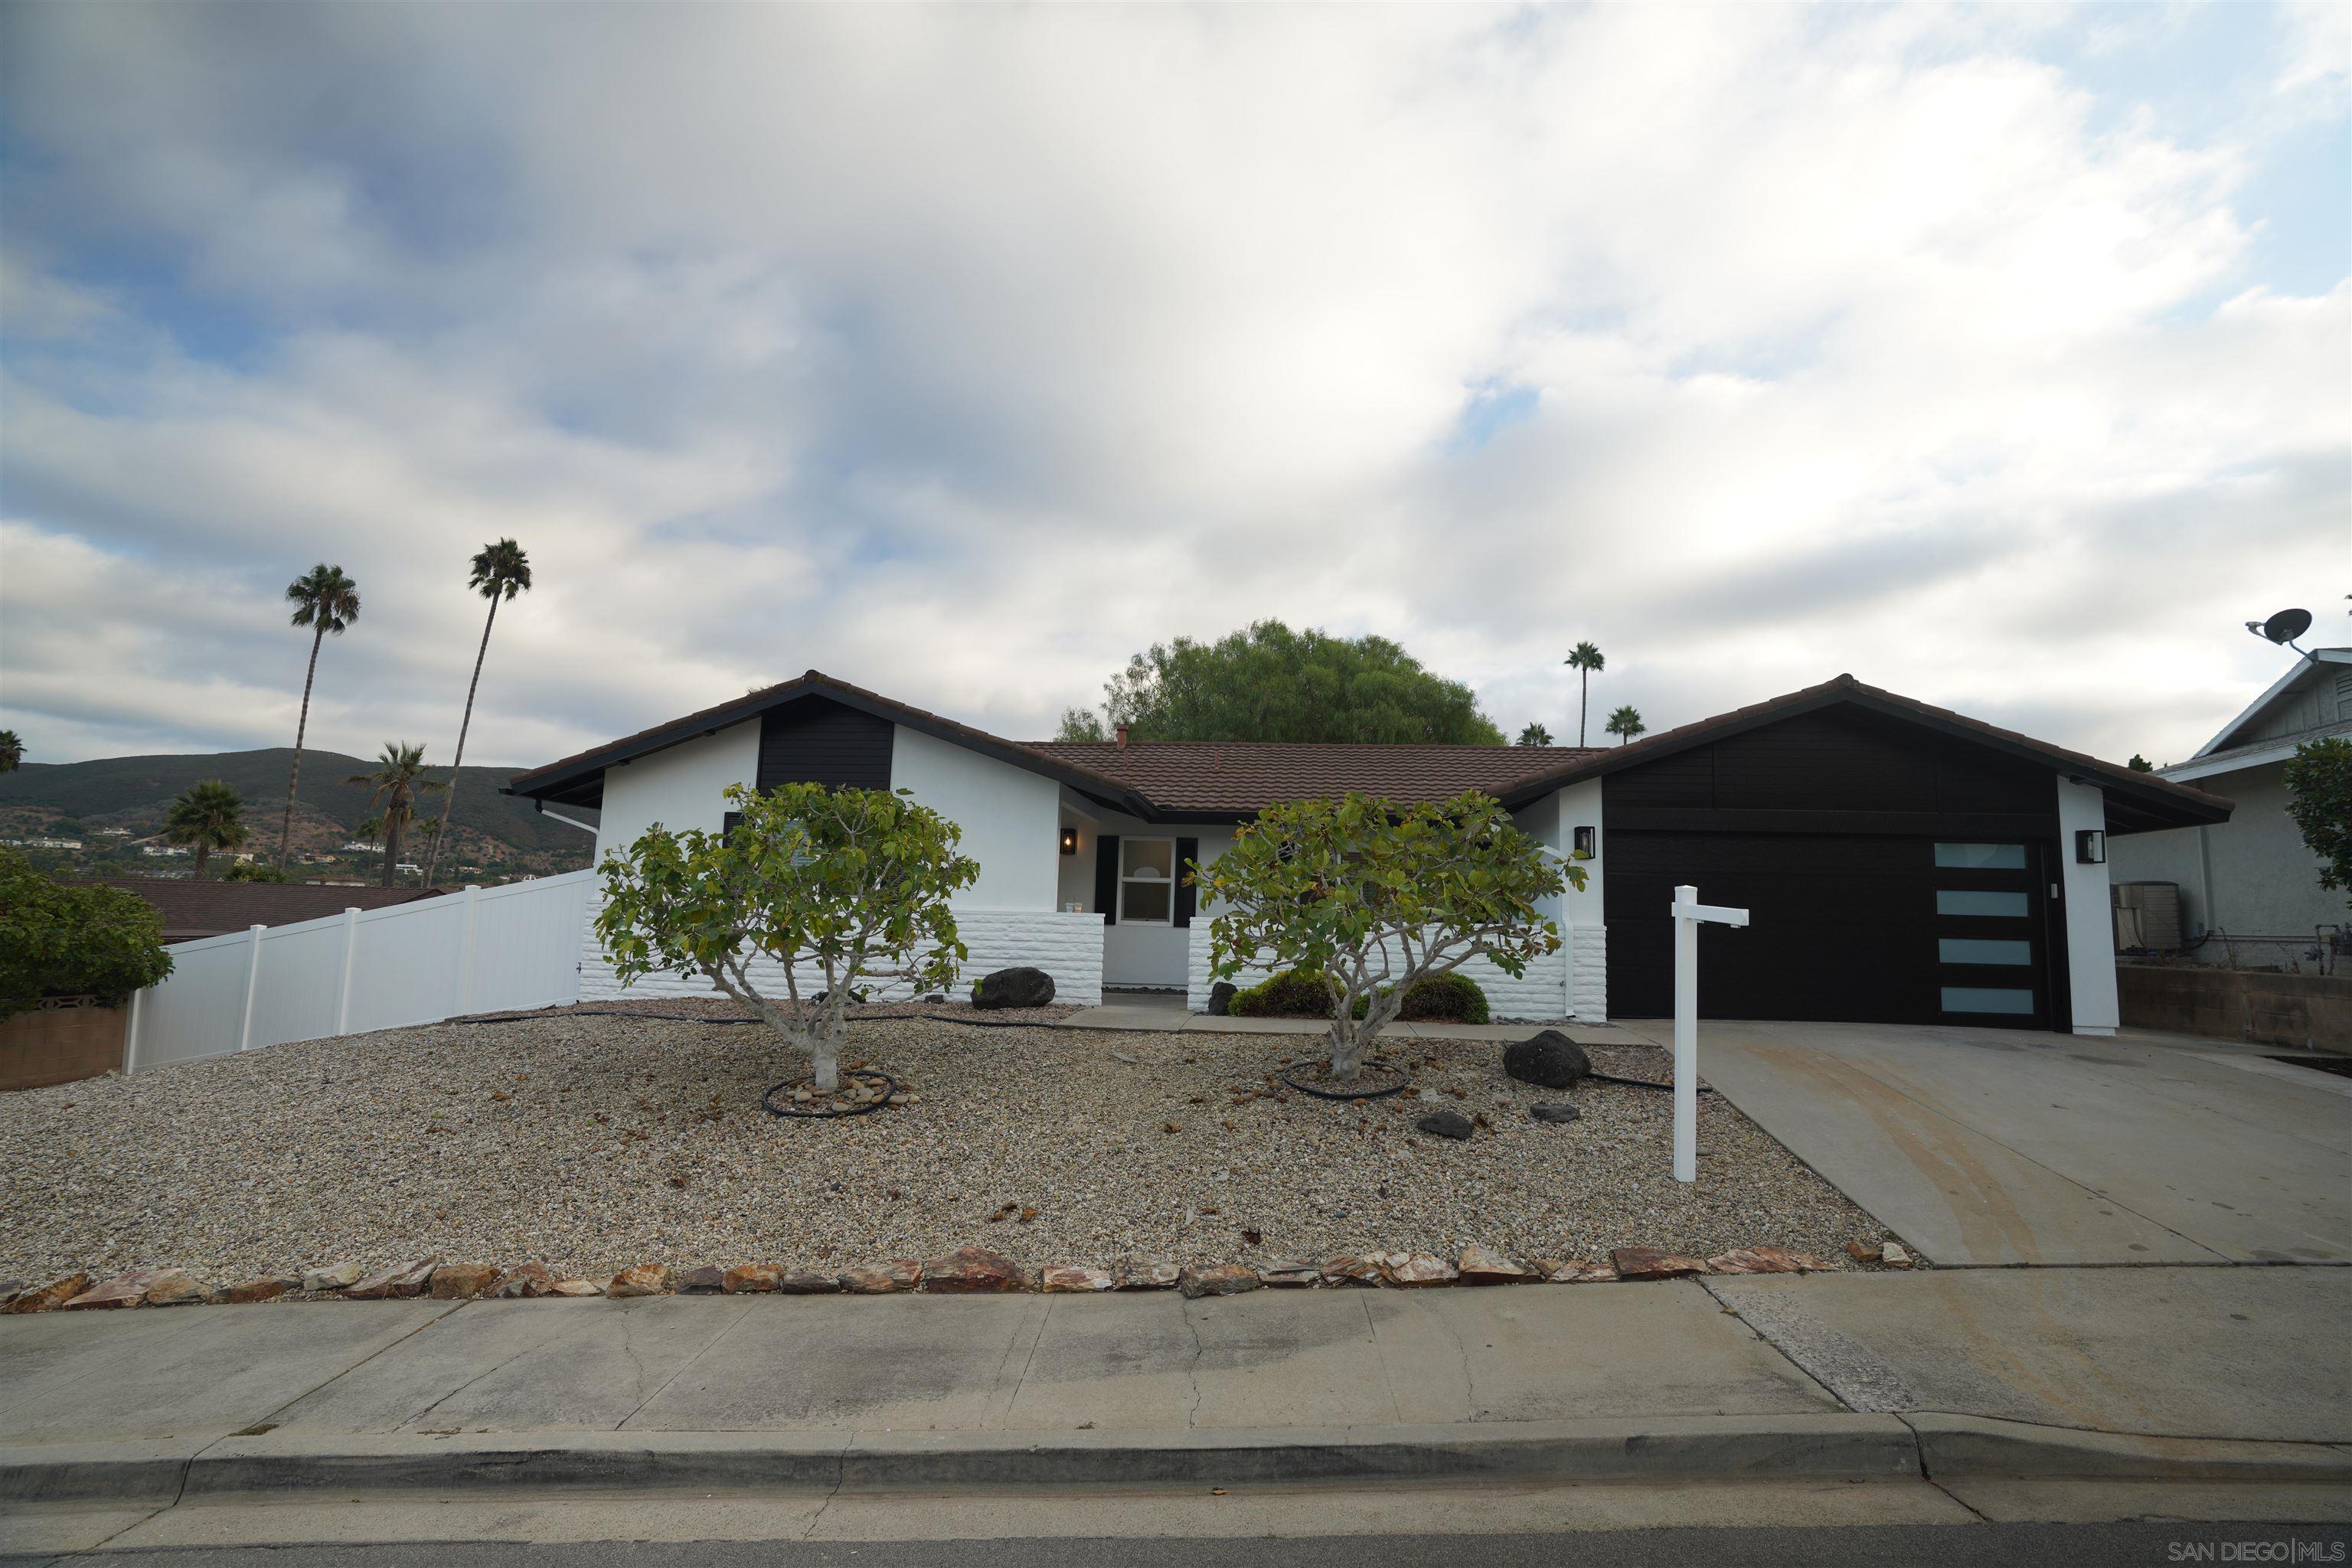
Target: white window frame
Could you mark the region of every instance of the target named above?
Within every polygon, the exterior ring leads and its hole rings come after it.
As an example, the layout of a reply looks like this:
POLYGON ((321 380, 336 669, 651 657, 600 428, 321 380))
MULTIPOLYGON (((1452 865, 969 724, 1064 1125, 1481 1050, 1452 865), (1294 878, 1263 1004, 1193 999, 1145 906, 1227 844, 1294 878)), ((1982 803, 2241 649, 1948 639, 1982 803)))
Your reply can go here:
POLYGON ((1181 878, 1181 868, 1177 864, 1175 837, 1140 836, 1122 836, 1118 852, 1121 858, 1118 878, 1118 923, 1172 927, 1177 889, 1181 878), (1161 843, 1168 846, 1171 874, 1167 877, 1130 875, 1126 869, 1125 863, 1129 844, 1161 843), (1132 882, 1167 889, 1166 913, 1160 919, 1131 916, 1128 910, 1127 889, 1132 882))

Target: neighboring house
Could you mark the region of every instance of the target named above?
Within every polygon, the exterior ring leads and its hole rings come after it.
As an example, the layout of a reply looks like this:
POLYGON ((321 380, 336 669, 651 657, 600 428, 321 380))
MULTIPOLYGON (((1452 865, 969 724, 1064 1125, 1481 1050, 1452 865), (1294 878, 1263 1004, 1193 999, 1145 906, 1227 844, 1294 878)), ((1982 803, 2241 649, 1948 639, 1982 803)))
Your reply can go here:
POLYGON ((2318 887, 2319 864, 2286 812, 2285 766, 2300 744, 2326 737, 2352 737, 2352 647, 2328 647, 2307 655, 2185 763, 2162 768, 2154 775, 2229 797, 2237 807, 2228 821, 2147 834, 2116 845, 2109 864, 2115 882, 2148 881, 2175 884, 2179 889, 2181 937, 2188 957, 2201 963, 2273 965, 2292 963, 2313 946, 2341 937, 2352 921, 2346 893, 2318 887))
MULTIPOLYGON (((1691 882, 1708 901, 1750 908, 1750 928, 1704 931, 1700 1009, 1708 1016, 1990 1024, 2110 1033, 2118 1020, 2102 838, 2226 821, 2229 802, 1862 684, 1849 676, 1633 743, 1608 749, 1175 742, 1016 743, 814 672, 514 777, 507 792, 551 806, 601 807, 598 855, 625 847, 649 826, 722 828, 725 786, 799 782, 906 789, 960 825, 980 877, 955 902, 972 974, 1024 963, 1054 973, 1063 1000, 1092 1003, 1106 987, 1182 988, 1195 1010, 1206 1005, 1208 918, 1177 873, 1229 847, 1235 825, 1276 802, 1363 790, 1411 801, 1487 792, 1542 844, 1585 867, 1589 882, 1551 904, 1567 944, 1517 980, 1473 965, 1501 1018, 1654 1016, 1671 1012, 1672 888, 1691 882)), ((583 935, 583 995, 611 996, 620 990, 592 934, 583 935)), ((699 983, 656 976, 638 991, 698 991, 699 983)))
POLYGON ((163 914, 166 944, 242 931, 254 925, 278 926, 340 914, 347 908, 373 910, 428 897, 429 889, 256 882, 165 880, 152 878, 127 877, 89 879, 139 896, 163 914))

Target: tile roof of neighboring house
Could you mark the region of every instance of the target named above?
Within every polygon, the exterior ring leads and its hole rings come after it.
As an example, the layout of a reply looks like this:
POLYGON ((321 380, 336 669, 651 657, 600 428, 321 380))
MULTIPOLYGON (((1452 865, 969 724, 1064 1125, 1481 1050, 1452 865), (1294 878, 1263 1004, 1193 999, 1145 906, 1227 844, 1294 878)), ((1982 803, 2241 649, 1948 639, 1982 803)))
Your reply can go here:
POLYGON ((1527 748, 1485 745, 1161 742, 1028 742, 1028 751, 1118 780, 1167 813, 1249 814, 1274 803, 1356 791, 1405 802, 1445 800, 1473 790, 1499 796, 1522 781, 1551 773, 1594 754, 1598 748, 1527 748))
POLYGON ((252 925, 278 926, 339 914, 347 908, 372 910, 412 901, 446 889, 252 882, 197 881, 130 877, 92 879, 141 897, 163 913, 166 943, 243 931, 252 925))

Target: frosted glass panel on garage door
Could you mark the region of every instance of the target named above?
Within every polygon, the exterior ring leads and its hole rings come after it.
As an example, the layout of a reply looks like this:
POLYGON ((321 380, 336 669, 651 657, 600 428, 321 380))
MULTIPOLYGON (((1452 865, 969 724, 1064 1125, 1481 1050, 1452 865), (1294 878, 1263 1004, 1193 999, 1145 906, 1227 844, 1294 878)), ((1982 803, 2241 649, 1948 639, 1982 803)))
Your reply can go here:
POLYGON ((2028 897, 2024 892, 1990 889, 1938 889, 1936 896, 1937 915, 1948 916, 2024 917, 2029 913, 2028 897))
POLYGON ((1939 868, 2000 869, 2022 869, 2025 865, 2025 847, 2020 844, 1950 843, 1939 842, 1934 846, 1934 864, 1939 868))

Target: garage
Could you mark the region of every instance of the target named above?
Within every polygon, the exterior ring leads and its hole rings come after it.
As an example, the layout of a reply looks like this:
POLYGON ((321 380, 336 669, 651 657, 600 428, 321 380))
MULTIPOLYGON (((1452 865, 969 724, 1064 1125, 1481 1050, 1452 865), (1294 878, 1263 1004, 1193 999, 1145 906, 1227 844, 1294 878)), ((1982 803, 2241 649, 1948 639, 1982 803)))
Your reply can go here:
POLYGON ((1749 909, 1748 928, 1701 927, 1699 1013, 1719 1018, 1948 1024, 2064 1030, 2074 1026, 2068 957, 2068 883, 2076 883, 2085 907, 2073 926, 2090 963, 2108 964, 2105 867, 2079 859, 2105 854, 2103 835, 2206 814, 2223 804, 2173 795, 2157 781, 1847 681, 1660 736, 1615 760, 1601 779, 1606 832, 1601 845, 1610 1012, 1622 1017, 1666 1016, 1673 1012, 1673 888, 1687 882, 1708 902, 1749 909), (2090 838, 2060 815, 2070 784, 2100 785, 2105 805, 2090 838))

